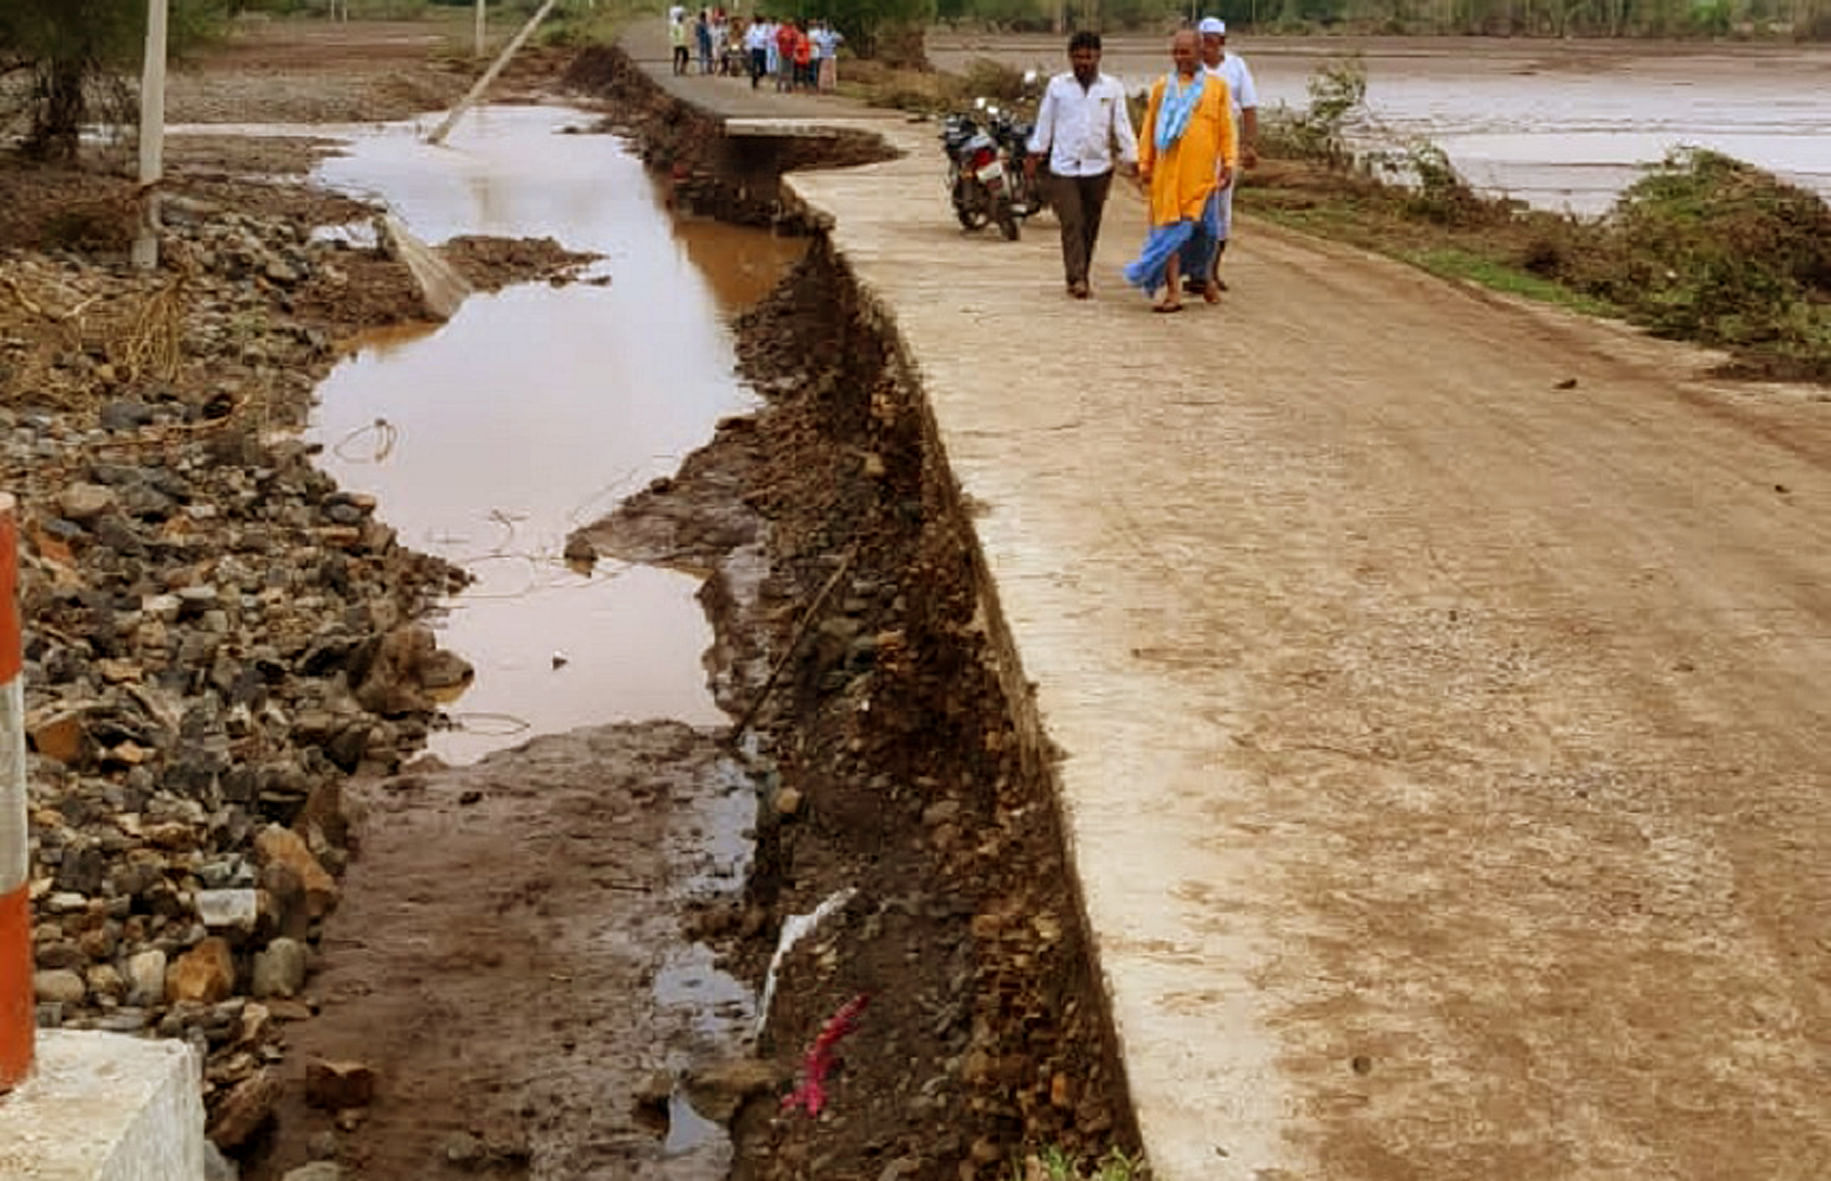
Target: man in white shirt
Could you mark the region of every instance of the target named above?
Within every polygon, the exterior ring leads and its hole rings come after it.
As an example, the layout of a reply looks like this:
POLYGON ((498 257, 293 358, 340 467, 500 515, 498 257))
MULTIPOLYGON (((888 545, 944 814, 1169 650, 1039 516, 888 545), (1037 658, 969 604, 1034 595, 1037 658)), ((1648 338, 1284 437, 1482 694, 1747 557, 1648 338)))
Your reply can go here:
MULTIPOLYGON (((1247 168, 1257 166, 1256 143, 1258 132, 1256 88, 1249 68, 1239 55, 1226 52, 1226 22, 1216 18, 1203 18, 1196 28, 1201 37, 1203 64, 1208 73, 1221 77, 1227 84, 1240 145, 1241 165, 1247 168)), ((1188 289, 1199 292, 1208 281, 1224 292, 1228 286, 1219 278, 1218 268, 1230 234, 1236 175, 1228 184, 1215 192, 1205 216, 1209 238, 1215 243, 1212 253, 1201 267, 1185 272, 1193 276, 1188 289)))
POLYGON ((772 27, 765 17, 755 14, 744 34, 744 43, 749 59, 749 71, 752 88, 757 90, 761 79, 767 71, 768 59, 768 46, 773 40, 772 27))
POLYGON ((1033 173, 1042 157, 1048 156, 1050 196, 1060 226, 1063 260, 1069 294, 1078 299, 1090 298, 1088 274, 1113 173, 1115 147, 1120 165, 1130 172, 1137 167, 1138 146, 1121 83, 1100 72, 1101 40, 1097 33, 1085 30, 1075 33, 1068 46, 1071 71, 1053 77, 1045 91, 1028 148, 1027 168, 1033 173))

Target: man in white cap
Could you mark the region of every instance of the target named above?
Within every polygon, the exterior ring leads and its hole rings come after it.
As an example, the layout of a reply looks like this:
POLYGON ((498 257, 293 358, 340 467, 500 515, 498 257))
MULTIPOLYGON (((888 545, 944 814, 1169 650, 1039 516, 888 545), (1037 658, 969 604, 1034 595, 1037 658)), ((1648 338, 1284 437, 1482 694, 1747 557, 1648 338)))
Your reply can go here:
MULTIPOLYGON (((1240 56, 1226 51, 1226 25, 1222 19, 1209 17, 1201 20, 1196 28, 1201 40, 1203 65, 1208 73, 1221 77, 1227 84, 1240 145, 1241 165, 1248 168, 1257 166, 1256 143, 1258 131, 1256 88, 1249 68, 1240 56)), ((1219 278, 1218 268, 1230 234, 1236 178, 1216 191, 1205 214, 1207 234, 1196 242, 1212 245, 1212 252, 1204 259, 1184 258, 1184 272, 1191 277, 1188 286, 1191 291, 1202 291, 1206 283, 1214 283, 1218 290, 1226 290, 1226 284, 1219 278)))

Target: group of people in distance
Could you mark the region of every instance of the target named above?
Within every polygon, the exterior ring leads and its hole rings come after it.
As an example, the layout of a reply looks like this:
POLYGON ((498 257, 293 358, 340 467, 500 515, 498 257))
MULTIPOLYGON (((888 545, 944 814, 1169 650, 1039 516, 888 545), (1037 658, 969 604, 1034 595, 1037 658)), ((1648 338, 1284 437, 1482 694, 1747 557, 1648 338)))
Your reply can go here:
POLYGON ((773 78, 779 91, 833 91, 837 84, 837 51, 845 37, 825 20, 775 21, 759 13, 749 21, 728 16, 724 8, 701 9, 694 18, 684 6, 674 4, 667 12, 675 75, 689 74, 696 49, 700 74, 748 75, 754 89, 766 78, 773 78))
POLYGON ((1045 92, 1028 149, 1027 167, 1033 171, 1046 161, 1050 202, 1057 212, 1068 293, 1076 299, 1090 298, 1089 269, 1114 171, 1136 176, 1148 193, 1150 229, 1140 256, 1123 269, 1126 281, 1153 297, 1156 312, 1181 312, 1185 292, 1215 304, 1226 287, 1218 268, 1231 233, 1233 192, 1239 169, 1256 165, 1257 98, 1252 76, 1243 59, 1226 51, 1226 26, 1220 19, 1208 18, 1175 34, 1171 45, 1172 70, 1152 86, 1141 135, 1134 132, 1122 84, 1100 71, 1101 39, 1095 32, 1076 32, 1069 44, 1070 71, 1052 78, 1045 92))

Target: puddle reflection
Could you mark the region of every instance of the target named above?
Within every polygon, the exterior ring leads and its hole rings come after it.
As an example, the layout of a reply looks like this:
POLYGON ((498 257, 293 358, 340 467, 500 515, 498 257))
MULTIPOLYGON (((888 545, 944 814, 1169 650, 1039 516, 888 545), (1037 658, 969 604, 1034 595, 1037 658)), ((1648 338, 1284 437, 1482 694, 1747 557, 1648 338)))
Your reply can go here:
POLYGON ((709 439, 716 419, 748 408, 751 398, 736 380, 728 317, 767 292, 798 256, 802 246, 757 230, 672 221, 639 162, 611 137, 560 134, 579 114, 553 107, 490 107, 464 124, 448 148, 428 148, 404 124, 364 135, 322 166, 322 179, 333 187, 386 200, 417 234, 434 243, 465 233, 558 238, 567 248, 604 254, 609 285, 523 286, 473 298, 443 327, 405 326, 361 338, 358 351, 324 381, 311 435, 325 446, 323 465, 344 487, 374 494, 404 542, 466 567, 478 582, 443 606, 441 640, 477 666, 477 682, 449 711, 479 724, 434 736, 432 751, 454 764, 574 725, 667 717, 704 725, 725 720, 712 701, 701 660, 712 635, 694 596, 699 581, 675 571, 612 564, 588 575, 567 568, 561 555, 566 535, 657 477, 673 473, 687 452, 709 439))

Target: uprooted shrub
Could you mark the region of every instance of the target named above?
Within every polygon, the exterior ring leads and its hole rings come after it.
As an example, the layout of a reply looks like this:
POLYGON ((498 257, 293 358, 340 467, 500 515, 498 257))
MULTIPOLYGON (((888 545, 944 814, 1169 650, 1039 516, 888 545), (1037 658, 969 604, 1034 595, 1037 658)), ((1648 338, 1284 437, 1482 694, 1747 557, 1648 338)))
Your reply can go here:
POLYGON ((1346 139, 1347 126, 1357 114, 1363 113, 1368 78, 1364 62, 1358 55, 1330 61, 1317 69, 1308 80, 1309 105, 1299 111, 1282 104, 1262 115, 1258 147, 1264 155, 1274 158, 1317 162, 1332 168, 1347 168, 1355 161, 1346 139))
POLYGON ((1366 162, 1371 172, 1387 183, 1400 187, 1401 195, 1397 198, 1400 211, 1407 216, 1447 226, 1476 226, 1509 218, 1507 202, 1479 194, 1452 164, 1446 152, 1437 144, 1425 138, 1414 138, 1397 150, 1371 154, 1366 162))
POLYGON ((1823 379, 1831 376, 1831 206, 1814 194, 1741 161, 1704 149, 1679 149, 1630 187, 1603 221, 1534 238, 1522 265, 1613 303, 1657 335, 1761 352, 1776 374, 1823 379))

